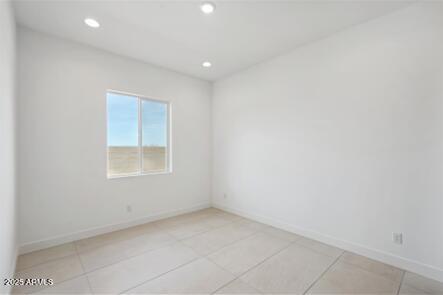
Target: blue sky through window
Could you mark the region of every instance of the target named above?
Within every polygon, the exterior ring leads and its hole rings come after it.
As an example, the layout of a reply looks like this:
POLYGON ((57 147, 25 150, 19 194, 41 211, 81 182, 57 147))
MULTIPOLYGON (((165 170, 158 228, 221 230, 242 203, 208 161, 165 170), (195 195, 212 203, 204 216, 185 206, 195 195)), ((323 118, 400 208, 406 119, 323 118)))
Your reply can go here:
POLYGON ((152 101, 142 100, 142 132, 143 146, 166 146, 167 123, 166 119, 167 109, 167 104, 152 101))
MULTIPOLYGON (((108 146, 138 146, 138 100, 136 97, 123 95, 114 93, 107 93, 108 119, 108 146)), ((143 146, 166 146, 167 126, 167 105, 163 103, 145 100, 142 100, 142 130, 143 146)))

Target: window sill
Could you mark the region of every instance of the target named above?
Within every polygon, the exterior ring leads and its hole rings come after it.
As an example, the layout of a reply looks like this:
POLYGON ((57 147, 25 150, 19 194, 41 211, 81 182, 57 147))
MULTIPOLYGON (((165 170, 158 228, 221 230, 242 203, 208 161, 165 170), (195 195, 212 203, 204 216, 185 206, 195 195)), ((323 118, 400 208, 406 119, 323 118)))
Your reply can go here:
POLYGON ((172 171, 166 171, 164 172, 159 172, 143 173, 133 174, 119 175, 109 176, 108 174, 107 179, 109 180, 113 179, 128 178, 139 177, 144 176, 148 176, 161 175, 172 174, 172 171))

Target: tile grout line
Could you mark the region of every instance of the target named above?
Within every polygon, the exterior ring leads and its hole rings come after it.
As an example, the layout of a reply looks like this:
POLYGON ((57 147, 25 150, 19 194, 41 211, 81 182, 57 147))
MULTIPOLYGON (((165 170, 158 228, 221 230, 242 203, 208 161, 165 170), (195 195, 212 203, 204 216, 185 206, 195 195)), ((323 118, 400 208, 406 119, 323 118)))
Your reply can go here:
MULTIPOLYGON (((259 233, 266 233, 265 228, 261 228, 249 235, 224 246, 223 247, 205 255, 200 254, 182 242, 188 238, 180 239, 176 238, 165 229, 154 223, 155 228, 171 237, 174 241, 165 245, 151 249, 129 257, 124 258, 113 263, 105 265, 95 269, 88 271, 85 270, 83 263, 80 257, 80 252, 74 240, 72 243, 76 252, 73 254, 51 260, 53 261, 71 256, 77 256, 83 270, 82 274, 67 279, 59 282, 57 285, 73 279, 79 278, 84 275, 87 279, 88 285, 92 293, 92 288, 88 276, 88 274, 124 261, 147 253, 156 250, 178 243, 192 250, 199 257, 193 260, 179 266, 151 279, 142 283, 142 284, 159 277, 169 272, 177 269, 201 258, 206 258, 229 273, 233 274, 217 264, 208 257, 206 257, 229 246, 253 236, 259 233)), ((216 227, 212 227, 206 231, 198 233, 192 236, 188 237, 189 238, 222 228, 234 224, 252 220, 246 219, 236 219, 230 221, 226 224, 216 227)), ((288 245, 276 253, 268 257, 255 266, 247 270, 243 273, 237 276, 234 274, 236 280, 238 278, 250 270, 254 268, 273 256, 276 255, 300 239, 293 241, 289 241, 288 245)), ((51 261, 47 261, 38 265, 46 264, 51 261)), ((48 288, 48 287, 35 291, 38 292, 48 288)), ((275 235, 269 234, 271 237, 278 238, 275 235)), ((147 232, 139 236, 142 236, 148 234, 147 232)), ((129 289, 128 290, 135 288, 138 285, 129 289)), ((285 240, 280 238, 278 239, 285 240)), ((38 266, 36 265, 32 267, 38 266)))
POLYGON ((123 262, 123 261, 131 259, 148 253, 157 250, 159 250, 166 247, 171 246, 181 241, 174 239, 174 241, 169 242, 163 245, 156 247, 140 252, 140 253, 125 257, 122 257, 122 258, 115 261, 101 266, 90 270, 85 272, 85 274, 88 274, 107 267, 112 266, 119 263, 123 262))
MULTIPOLYGON (((54 258, 52 258, 46 261, 38 263, 29 267, 24 268, 19 270, 16 270, 15 274, 25 271, 27 271, 31 269, 48 263, 65 258, 76 255, 76 253, 72 253, 60 257, 54 258)), ((48 247, 50 248, 41 249, 44 250, 49 249, 53 247, 48 247)), ((73 243, 74 242, 69 242, 65 244, 73 243)), ((34 253, 32 252, 28 252, 30 253, 25 253, 27 254, 34 253)), ((58 246, 53 246, 56 247, 58 246)), ((42 250, 37 250, 40 251, 42 250)), ((62 245, 64 245, 63 243, 62 245)), ((24 253, 23 255, 25 255, 24 253)))
MULTIPOLYGON (((120 292, 117 294, 123 294, 142 285, 158 278, 171 272, 183 267, 196 261, 203 258, 207 258, 205 256, 201 255, 195 251, 195 250, 188 246, 183 243, 183 239, 177 239, 176 243, 178 243, 185 247, 190 249, 191 251, 195 253, 197 257, 196 258, 189 261, 167 271, 147 280, 142 282, 143 283, 138 284, 120 292)), ((228 224, 220 226, 221 227, 212 228, 205 232, 209 232, 211 230, 225 226, 226 226, 232 223, 233 222, 229 222, 228 224)), ((202 234, 204 233, 200 233, 198 234, 202 234)), ((189 237, 190 238, 193 236, 189 237)))
POLYGON ((328 247, 337 249, 341 251, 340 256, 344 254, 346 251, 343 249, 320 242, 303 236, 301 236, 301 238, 293 242, 297 244, 297 245, 306 249, 308 249, 318 254, 324 255, 326 256, 333 257, 334 255, 327 254, 324 252, 318 250, 313 247, 312 247, 298 243, 303 239, 306 239, 314 241, 316 243, 322 244, 327 246, 328 247))
MULTIPOLYGON (((219 226, 211 227, 207 230, 202 231, 183 238, 179 238, 175 237, 178 241, 184 240, 200 235, 211 231, 217 229, 230 225, 239 221, 230 221, 226 224, 224 224, 219 226)), ((167 229, 163 229, 169 233, 167 234, 173 235, 167 231, 167 229)))
POLYGON ((211 293, 212 294, 214 294, 219 291, 233 282, 237 280, 239 280, 243 283, 250 287, 258 292, 258 294, 263 294, 263 293, 259 291, 255 288, 251 286, 247 283, 240 279, 240 277, 235 277, 235 275, 234 274, 234 279, 231 280, 221 286, 211 293))
MULTIPOLYGON (((193 249, 185 245, 181 245, 188 248, 197 255, 197 257, 185 263, 179 265, 165 272, 160 274, 132 287, 131 287, 120 292, 117 293, 120 294, 124 294, 124 293, 140 286, 146 283, 156 279, 171 272, 180 268, 196 261, 204 257, 200 256, 200 254, 196 253, 193 249)), ((179 240, 178 243, 180 243, 181 244, 179 240)))
MULTIPOLYGON (((239 241, 244 240, 255 235, 259 233, 261 231, 258 231, 239 240, 237 240, 225 246, 206 255, 201 255, 199 254, 194 250, 190 247, 185 244, 183 245, 190 248, 200 256, 198 259, 194 260, 195 261, 199 259, 205 259, 212 263, 217 267, 218 267, 229 274, 233 275, 235 277, 234 278, 212 292, 209 294, 214 294, 222 288, 234 281, 238 279, 240 279, 234 274, 233 274, 229 271, 223 267, 219 265, 209 258, 208 256, 234 244, 239 241)), ((260 291, 259 294, 262 294, 260 291)))
POLYGON ((136 285, 122 291, 117 292, 117 294, 126 294, 126 292, 127 292, 138 287, 142 285, 158 278, 171 272, 176 270, 193 262, 194 262, 202 257, 197 257, 190 261, 175 267, 175 268, 169 270, 156 276, 151 278, 136 285))
MULTIPOLYGON (((356 255, 361 256, 365 258, 388 266, 399 270, 405 273, 407 272, 406 270, 377 260, 349 251, 345 250, 341 248, 330 245, 307 237, 302 235, 297 234, 268 224, 256 221, 256 220, 248 218, 226 211, 222 209, 218 209, 232 214, 233 214, 250 221, 265 225, 267 227, 275 228, 279 230, 287 232, 300 237, 292 243, 296 243, 300 246, 320 254, 328 256, 332 256, 311 247, 298 243, 302 239, 306 239, 311 240, 317 243, 326 245, 326 246, 335 248, 342 251, 341 256, 346 252, 356 255)), ((362 267, 356 264, 348 263, 350 262, 342 262, 348 264, 375 275, 380 275, 376 273, 362 267)), ((259 231, 266 233, 265 228, 259 231)), ((278 237, 273 235, 269 233, 271 236, 278 237)), ((390 280, 396 282, 391 279, 387 279, 390 280)))
POLYGON ((76 256, 78 259, 80 263, 81 267, 83 271, 82 273, 58 282, 55 284, 51 286, 46 286, 43 288, 30 293, 28 294, 34 294, 50 288, 61 284, 70 280, 76 279, 81 277, 84 276, 86 277, 89 288, 92 293, 92 289, 87 275, 88 272, 86 272, 84 266, 82 262, 79 254, 78 254, 76 245, 74 243, 75 251, 77 253, 62 257, 64 258, 72 256, 76 256))
MULTIPOLYGON (((221 228, 227 226, 237 223, 243 222, 246 220, 235 220, 226 224, 212 229, 207 231, 196 234, 187 238, 178 240, 179 243, 186 247, 190 248, 200 257, 194 260, 182 265, 175 268, 167 272, 149 280, 141 284, 140 285, 155 279, 171 271, 175 270, 199 259, 203 258, 208 260, 228 273, 232 274, 234 277, 234 279, 228 282, 217 289, 210 294, 213 294, 230 283, 238 279, 247 272, 264 262, 268 259, 276 255, 290 246, 300 239, 289 241, 268 233, 266 233, 265 228, 261 228, 254 232, 246 236, 227 244, 222 247, 207 254, 199 254, 191 247, 183 243, 183 241, 190 238, 210 232, 212 230, 216 230, 221 228), (260 233, 265 233, 272 237, 280 240, 287 241, 289 244, 277 252, 266 258, 258 264, 250 268, 244 272, 239 275, 236 275, 231 272, 223 267, 219 265, 208 257, 209 256, 230 246, 236 243, 248 239, 260 233)), ((256 290, 259 294, 263 294, 248 284, 242 281, 244 283, 256 290)), ((127 290, 128 291, 139 286, 139 285, 134 287, 127 290)), ((246 221, 250 221, 248 218, 246 221)))
MULTIPOLYGON (((394 279, 388 278, 378 273, 371 270, 365 268, 361 266, 350 262, 344 261, 342 261, 342 263, 359 269, 360 270, 371 274, 393 282, 397 282, 394 279)), ((384 265, 386 265, 397 269, 402 272, 402 278, 403 278, 405 270, 386 264, 384 265)), ((343 254, 346 253, 350 253, 354 255, 359 255, 349 251, 343 251, 342 255, 343 254)), ((369 259, 371 258, 368 258, 363 256, 364 258, 369 259)), ((374 260, 375 262, 380 263, 382 262, 379 262, 374 260)))
MULTIPOLYGON (((80 257, 80 253, 75 241, 71 242, 74 246, 75 250, 75 254, 73 254, 51 260, 52 261, 67 257, 76 255, 79 260, 83 270, 83 273, 60 282, 58 284, 83 276, 86 276, 90 290, 92 291, 91 285, 87 275, 93 272, 110 266, 135 257, 140 256, 146 253, 166 247, 178 243, 192 250, 198 257, 186 263, 180 265, 170 270, 122 292, 128 291, 150 281, 186 265, 193 262, 198 259, 205 258, 212 262, 229 273, 232 273, 217 264, 208 257, 210 255, 243 240, 247 239, 259 233, 267 233, 265 228, 261 228, 253 233, 226 245, 221 248, 209 253, 205 255, 200 254, 190 247, 183 243, 184 240, 227 226, 238 223, 251 221, 250 222, 258 223, 249 219, 236 219, 228 221, 228 223, 220 226, 212 227, 206 231, 198 233, 192 236, 182 239, 177 238, 164 228, 154 223, 154 227, 159 231, 171 237, 175 241, 140 253, 120 260, 110 264, 88 271, 86 271, 80 257)), ((217 291, 226 285, 241 277, 246 273, 257 267, 272 257, 280 253, 293 244, 297 243, 301 239, 297 239, 293 241, 286 241, 290 244, 265 259, 256 265, 250 268, 238 275, 233 274, 235 279, 232 280, 215 291, 217 291)), ((286 239, 270 234, 269 235, 280 240, 284 240, 286 239)), ((39 265, 51 262, 49 261, 39 264, 39 265)), ((149 233, 145 233, 139 236, 147 235, 149 233)), ((38 266, 36 265, 32 267, 38 266)))
MULTIPOLYGON (((297 241, 299 239, 292 241, 288 241, 290 240, 283 239, 271 234, 266 232, 265 229, 258 229, 258 230, 239 239, 222 246, 221 248, 214 250, 206 254, 202 254, 202 258, 203 257, 207 258, 212 261, 208 256, 209 256, 218 252, 236 243, 247 239, 259 233, 264 233, 269 235, 273 237, 273 238, 277 238, 283 240, 285 240, 291 244, 297 241)), ((182 241, 186 240, 187 239, 183 239, 182 241)), ((185 244, 184 244, 184 245, 188 246, 185 244)), ((240 222, 242 221, 237 221, 240 222)))
MULTIPOLYGON (((26 294, 34 294, 55 286, 70 280, 73 279, 75 279, 84 275, 85 275, 84 269, 79 257, 76 252, 59 258, 49 260, 49 261, 42 263, 40 263, 32 267, 24 269, 21 271, 29 270, 29 269, 43 265, 47 263, 54 262, 54 261, 70 257, 77 257, 77 259, 79 259, 81 267, 82 267, 83 273, 74 276, 63 280, 58 282, 57 283, 50 286, 44 286, 40 289, 35 290, 28 293, 23 293, 26 294)), ((14 277, 17 273, 22 272, 20 271, 15 274, 14 273, 14 277)))
MULTIPOLYGON (((93 292, 89 279, 88 274, 90 274, 94 272, 105 268, 119 263, 134 257, 142 255, 152 251, 161 249, 162 248, 170 246, 174 244, 181 244, 180 241, 175 241, 174 243, 166 245, 163 246, 155 249, 149 250, 140 254, 124 259, 120 260, 117 262, 106 265, 89 271, 85 271, 83 267, 83 263, 81 261, 80 257, 78 256, 81 265, 84 272, 83 273, 58 282, 57 285, 68 281, 71 280, 84 276, 87 278, 88 284, 91 290, 91 292, 93 292)), ((199 257, 191 261, 183 264, 175 268, 178 268, 198 259, 202 258, 203 257, 199 257)), ((45 287, 45 288, 37 290, 37 291, 30 293, 31 294, 42 291, 43 290, 48 288, 50 287, 45 287)), ((192 249, 191 249, 197 256, 201 256, 197 253, 192 249)), ((170 271, 168 271, 156 277, 156 278, 162 275, 170 271)), ((68 255, 70 256, 74 256, 77 254, 71 254, 73 255, 68 255)), ((184 246, 188 248, 190 248, 189 246, 183 245, 184 246)), ((55 284, 52 286, 56 286, 55 284)))
MULTIPOLYGON (((94 272, 114 265, 129 259, 146 254, 146 253, 170 246, 175 244, 180 243, 180 241, 175 239, 175 241, 165 245, 142 252, 133 256, 127 257, 106 265, 87 271, 86 271, 82 262, 79 254, 76 253, 63 257, 64 258, 72 256, 77 256, 80 262, 82 269, 83 269, 83 273, 66 279, 58 282, 57 285, 58 285, 67 281, 81 277, 81 276, 85 276, 88 280, 88 284, 92 293, 92 287, 91 287, 88 275, 89 274, 94 272)), ((35 293, 45 289, 49 288, 49 286, 46 287, 32 293, 35 293)), ((43 265, 47 262, 39 264, 39 265, 43 265)), ((53 259, 55 260, 50 260, 52 261, 57 260, 59 259, 53 259)), ((198 255, 200 254, 195 253, 198 255)))
MULTIPOLYGON (((77 247, 76 242, 84 239, 80 239, 62 244, 27 253, 21 255, 30 254, 39 251, 45 250, 63 245, 69 244, 73 244, 75 253, 68 254, 60 257, 50 259, 40 263, 18 270, 14 274, 29 270, 36 267, 65 258, 76 255, 81 255, 77 247)), ((230 223, 223 225, 219 227, 215 227, 203 232, 195 233, 197 234, 182 239, 178 239, 163 228, 154 223, 158 221, 154 221, 146 223, 141 225, 147 225, 145 224, 153 223, 152 225, 158 230, 166 234, 176 241, 176 242, 182 240, 190 238, 200 234, 202 234, 221 227, 225 226, 238 221, 231 221, 230 223)), ((86 239, 92 238, 107 234, 111 234, 116 232, 130 229, 137 226, 133 226, 128 228, 94 236, 87 238, 86 239)), ((92 249, 96 249, 105 246, 114 244, 116 243, 108 243, 110 244, 105 244, 92 249)), ((149 234, 148 232, 141 235, 132 238, 136 238, 149 234)), ((129 257, 130 258, 140 255, 139 254, 129 257)), ((143 252, 144 253, 152 250, 148 250, 143 252)), ((107 265, 108 266, 116 263, 112 263, 107 265)), ((163 246, 160 247, 155 249, 163 247, 163 246)), ((99 269, 104 267, 100 267, 99 269)), ((118 261, 121 262, 122 260, 118 261)))
MULTIPOLYGON (((180 265, 168 271, 135 286, 123 291, 119 294, 126 292, 152 280, 156 279, 170 272, 196 261, 197 260, 203 258, 207 259, 222 269, 232 274, 231 272, 211 260, 208 256, 221 250, 243 240, 250 238, 260 233, 264 233, 264 229, 260 229, 255 232, 249 235, 224 246, 223 247, 205 255, 200 254, 193 249, 189 246, 183 243, 184 239, 180 240, 171 235, 175 240, 173 243, 166 245, 153 249, 148 250, 140 254, 129 257, 118 261, 119 262, 112 263, 90 271, 84 271, 84 274, 63 281, 59 283, 61 283, 84 275, 88 278, 87 275, 93 272, 113 265, 128 259, 136 257, 152 251, 167 247, 173 244, 179 244, 192 250, 198 257, 186 263, 180 265)), ((247 272, 251 270, 267 260, 281 252, 299 240, 298 239, 294 241, 286 241, 290 243, 289 244, 277 252, 266 258, 258 264, 252 267, 241 274, 237 276, 238 275, 233 274, 235 278, 231 281, 227 283, 230 283, 239 278, 247 272)), ((92 293, 92 288, 88 279, 89 286, 92 293)), ((83 265, 79 256, 80 263, 83 265)), ((270 234, 269 235, 273 237, 278 238, 270 234)), ((218 228, 214 228, 210 230, 214 230, 218 228)), ((218 291, 220 288, 214 291, 214 292, 218 291)), ((222 226, 228 226, 228 224, 222 226)), ((285 240, 280 238, 278 239, 285 240)), ((258 293, 262 294, 261 292, 258 293)))
MULTIPOLYGON (((92 293, 92 288, 87 274, 135 257, 140 256, 146 253, 169 246, 173 244, 180 244, 192 250, 199 257, 180 265, 168 271, 146 281, 125 291, 128 291, 150 281, 158 278, 170 272, 178 269, 199 259, 205 258, 215 264, 222 269, 232 274, 231 272, 220 266, 210 259, 208 256, 232 245, 242 241, 260 233, 263 233, 282 240, 286 240, 289 244, 274 254, 266 258, 256 265, 248 269, 244 272, 238 275, 238 276, 234 274, 234 278, 214 291, 212 294, 218 291, 236 280, 240 280, 240 277, 264 263, 269 259, 283 251, 292 245, 295 244, 321 254, 325 255, 326 254, 299 243, 304 237, 302 236, 292 241, 288 241, 287 239, 281 238, 266 231, 267 224, 265 228, 261 227, 254 232, 246 236, 227 244, 220 248, 207 254, 200 254, 190 247, 183 243, 187 239, 226 227, 246 221, 246 223, 250 219, 243 220, 239 220, 231 220, 227 223, 216 227, 212 227, 206 231, 198 233, 189 237, 182 239, 178 239, 163 228, 154 223, 156 231, 163 233, 171 238, 173 241, 161 246, 153 248, 125 258, 110 264, 102 266, 96 269, 86 272, 85 268, 81 259, 79 250, 76 241, 71 242, 74 247, 75 253, 57 258, 52 259, 47 261, 22 270, 22 271, 57 260, 76 255, 79 260, 83 273, 65 280, 58 282, 57 285, 80 277, 85 275, 90 290, 92 293)), ((343 251, 332 263, 309 287, 304 294, 310 290, 323 276, 339 259, 347 251, 343 251)), ((402 285, 405 272, 404 270, 396 294, 398 294, 402 285)), ((242 280, 240 281, 249 286, 261 294, 261 292, 257 290, 242 280)), ((148 232, 141 235, 133 237, 131 238, 135 238, 150 234, 148 232)), ((40 292, 50 287, 51 286, 35 291, 36 292, 40 292)), ((359 265, 350 264, 366 271, 367 270, 358 266, 359 265)))
MULTIPOLYGON (((202 254, 201 253, 202 257, 210 259, 207 257, 215 253, 222 250, 236 243, 249 238, 257 234, 259 232, 255 232, 251 234, 234 241, 225 245, 218 249, 212 251, 206 254, 202 254)), ((184 245, 186 245, 185 243, 184 245)), ((189 245, 188 247, 190 247, 189 245)))
POLYGON ((239 275, 238 274, 237 278, 243 277, 242 276, 249 272, 258 267, 273 257, 279 254, 290 247, 292 245, 296 242, 294 240, 293 242, 287 241, 289 243, 281 249, 279 250, 275 253, 267 257, 263 260, 257 264, 247 269, 247 270, 243 272, 239 275))
MULTIPOLYGON (((128 257, 119 260, 113 263, 111 263, 89 271, 86 271, 82 262, 80 256, 76 243, 76 241, 71 242, 74 247, 75 253, 71 254, 61 257, 52 259, 45 262, 40 263, 28 268, 22 270, 22 271, 26 270, 58 260, 64 258, 75 256, 79 259, 83 272, 82 274, 68 278, 57 283, 58 285, 67 281, 78 278, 84 275, 88 279, 88 284, 92 293, 92 290, 89 279, 87 275, 91 273, 113 265, 117 264, 126 260, 140 256, 149 252, 157 250, 174 244, 179 243, 186 247, 191 249, 199 258, 203 257, 188 246, 183 244, 180 239, 178 239, 172 235, 164 229, 155 224, 153 225, 160 231, 166 234, 171 237, 174 241, 165 245, 144 251, 138 254, 128 257)), ((227 224, 217 227, 212 228, 204 232, 207 232, 233 223, 237 221, 232 221, 227 224)), ((39 289, 31 293, 37 293, 50 287, 46 286, 45 288, 39 289)), ((148 234, 149 233, 142 234, 138 237, 148 234)), ((115 243, 105 244, 104 246, 113 244, 115 243)), ((178 267, 186 265, 186 263, 178 267)), ((203 232, 196 234, 203 234, 203 232)))
MULTIPOLYGON (((234 277, 235 278, 229 281, 225 284, 218 288, 214 291, 211 294, 215 293, 224 287, 236 280, 240 278, 228 270, 214 262, 213 260, 209 258, 209 256, 222 250, 236 243, 247 239, 264 232, 264 229, 258 229, 258 230, 246 236, 227 244, 216 250, 210 252, 201 256, 201 258, 205 258, 215 265, 228 273, 233 275, 234 277)), ((256 289, 246 283, 242 281, 242 282, 246 284, 250 287, 254 289, 256 289)), ((239 221, 236 221, 231 223, 233 223, 242 222, 243 220, 239 221)), ((263 294, 257 290, 256 290, 259 294, 263 294)), ((275 238, 275 236, 271 235, 271 236, 275 238)), ((183 245, 187 246, 186 244, 183 245)), ((183 241, 182 239, 181 242, 183 241)))
MULTIPOLYGON (((268 234, 273 237, 288 241, 288 245, 274 254, 266 258, 261 262, 238 275, 233 274, 235 278, 217 289, 213 293, 217 292, 234 281, 238 280, 254 289, 254 288, 239 278, 246 274, 294 244, 323 255, 330 256, 322 252, 300 243, 301 239, 308 239, 303 236, 293 241, 278 237, 278 235, 267 233, 266 228, 271 226, 245 218, 230 220, 225 224, 214 226, 206 224, 209 228, 208 230, 196 233, 186 238, 177 238, 173 235, 164 227, 160 226, 154 222, 153 226, 160 232, 165 234, 173 240, 168 243, 139 253, 122 259, 110 264, 105 265, 87 272, 81 259, 79 249, 75 241, 70 242, 74 247, 75 253, 51 259, 23 269, 15 274, 46 264, 69 257, 75 256, 79 259, 83 272, 82 274, 63 280, 52 286, 47 286, 31 293, 39 292, 60 284, 70 280, 76 279, 85 275, 90 291, 92 292, 91 284, 87 275, 91 273, 99 270, 135 257, 143 255, 149 252, 170 246, 174 244, 179 244, 191 249, 198 257, 190 261, 180 265, 174 268, 131 288, 125 291, 128 291, 171 272, 187 265, 199 259, 205 258, 215 264, 222 269, 232 274, 232 273, 211 260, 208 256, 213 254, 236 243, 249 238, 260 233, 268 234), (219 249, 212 251, 207 254, 199 254, 191 247, 183 243, 185 240, 232 225, 247 221, 265 225, 253 233, 232 242, 223 246, 219 249)), ((303 294, 305 294, 311 290, 337 262, 346 252, 352 253, 339 248, 336 248, 343 251, 320 275, 308 288, 303 294)), ((399 269, 403 272, 396 293, 398 295, 401 289, 404 284, 405 270, 399 269)), ((205 218, 211 217, 215 215, 200 216, 197 220, 190 220, 186 223, 198 222, 204 222, 205 218)), ((378 274, 357 265, 343 261, 345 263, 374 274, 378 274)), ((148 232, 141 235, 133 237, 131 239, 150 234, 148 232)), ((109 245, 116 244, 111 242, 109 245)), ((261 292, 257 290, 261 295, 261 292)))
MULTIPOLYGON (((75 253, 68 254, 60 257, 50 259, 43 262, 38 263, 32 266, 16 271, 16 273, 29 270, 36 267, 65 258, 76 255, 80 255, 80 253, 85 252, 87 251, 79 251, 77 247, 76 242, 83 240, 84 239, 79 239, 81 240, 77 240, 56 246, 51 247, 43 249, 42 250, 44 250, 63 245, 69 244, 73 244, 74 249, 75 253)), ((87 250, 88 251, 94 250, 102 247, 112 245, 118 243, 123 241, 118 241, 117 242, 113 242, 108 244, 104 244, 87 250)), ((178 240, 167 232, 164 231, 164 230, 160 230, 162 231, 169 236, 175 240, 178 241, 178 240)), ((143 234, 135 237, 130 238, 129 240, 149 234, 148 232, 147 232, 143 234)), ((97 237, 102 235, 96 235, 98 236, 89 237, 92 238, 97 237)), ((134 257, 140 255, 138 254, 136 255, 129 257, 134 257)), ((33 253, 35 252, 29 252, 31 253, 26 253, 28 254, 33 253)), ((128 239, 125 239, 124 241, 128 241, 128 239)), ((107 266, 114 264, 115 263, 112 263, 107 266)), ((150 251, 149 249, 145 252, 150 251)), ((114 232, 109 232, 112 233, 114 232)))
POLYGON ((141 252, 138 254, 131 256, 126 257, 112 263, 104 265, 100 267, 92 269, 93 270, 85 271, 84 275, 85 274, 86 275, 94 272, 117 264, 136 257, 141 256, 150 252, 151 252, 162 249, 175 244, 180 243, 180 241, 174 241, 172 242, 167 244, 151 249, 141 252))
MULTIPOLYGON (((83 273, 66 279, 59 282, 53 285, 54 286, 59 285, 65 282, 84 276, 87 278, 88 285, 92 293, 91 285, 87 275, 95 271, 117 264, 124 261, 147 253, 156 250, 172 245, 176 243, 179 243, 186 247, 191 249, 200 259, 202 256, 194 251, 193 249, 188 246, 184 245, 181 241, 159 226, 153 222, 153 226, 158 230, 166 234, 171 237, 174 241, 165 245, 144 251, 138 254, 125 258, 113 263, 88 271, 85 270, 83 263, 80 257, 79 251, 76 244, 76 240, 65 244, 71 243, 74 248, 74 253, 46 261, 21 270, 15 273, 27 270, 65 258, 76 256, 80 263, 83 273)), ((27 293, 28 294, 33 294, 49 288, 53 286, 50 286, 46 286, 33 292, 27 293)), ((229 221, 227 224, 209 229, 207 232, 214 229, 226 226, 237 221, 229 221)), ((141 235, 137 236, 138 237, 149 234, 148 232, 141 235)), ((122 230, 127 230, 136 227, 135 226, 122 230)), ((191 262, 189 262, 177 267, 177 268, 185 265, 191 262)), ((114 244, 114 243, 103 245, 104 246, 114 244)), ((209 214, 205 217, 212 216, 212 215, 209 214)), ((149 224, 149 222, 144 224, 149 224)))
MULTIPOLYGON (((194 261, 201 258, 206 258, 224 270, 232 274, 231 272, 220 266, 210 259, 208 256, 234 244, 241 241, 249 238, 260 233, 266 233, 263 228, 249 235, 224 246, 221 248, 205 255, 197 253, 194 249, 183 243, 183 240, 175 240, 172 244, 178 243, 186 247, 190 248, 200 257, 193 260, 187 263, 181 265, 173 269, 147 281, 146 282, 162 276, 162 275, 181 267, 194 261)), ((170 246, 171 244, 166 245, 153 249, 148 250, 140 254, 126 258, 114 263, 107 265, 101 267, 87 272, 85 270, 78 251, 77 247, 74 242, 76 254, 72 254, 64 257, 63 258, 71 256, 78 255, 78 258, 83 269, 84 273, 59 282, 58 284, 83 276, 95 271, 118 263, 131 258, 142 255, 148 252, 160 249, 164 247, 170 246)), ((218 291, 225 286, 239 278, 256 267, 263 263, 267 260, 281 252, 293 244, 296 244, 303 247, 311 250, 320 254, 325 255, 325 254, 314 250, 309 247, 299 244, 300 239, 297 239, 293 241, 288 241, 289 243, 287 246, 276 253, 268 257, 257 265, 252 267, 241 274, 237 276, 234 274, 235 278, 217 289, 214 293, 218 291)), ((340 255, 336 260, 337 260, 347 251, 343 251, 340 255)), ((325 272, 336 262, 335 260, 328 268, 325 272)), ((50 287, 46 287, 35 292, 37 292, 48 288, 50 287)), ((90 283, 88 278, 88 283, 91 290, 92 291, 90 283)), ((312 284, 314 284, 321 278, 319 278, 312 284)), ((243 281, 242 282, 250 286, 243 281)), ((404 272, 402 278, 403 280, 404 272)), ((275 236, 271 235, 275 238, 275 236)), ((366 269, 360 268, 364 270, 366 269)), ((130 288, 129 290, 134 288, 130 288)), ((145 282, 141 283, 144 284, 145 282)))
POLYGON ((239 280, 244 284, 245 284, 249 287, 257 291, 255 292, 257 293, 246 293, 249 294, 265 294, 263 293, 242 280, 238 277, 235 277, 234 279, 228 282, 217 289, 210 294, 214 294, 216 293, 233 282, 237 280, 239 280))
POLYGON ((250 238, 255 235, 262 232, 261 230, 257 230, 257 231, 247 235, 248 236, 243 237, 239 239, 229 243, 225 245, 220 248, 203 255, 203 257, 210 259, 207 257, 226 248, 236 243, 247 239, 250 238))
MULTIPOLYGON (((229 284, 233 282, 238 279, 253 289, 254 289, 260 294, 264 294, 261 292, 247 283, 240 279, 240 277, 253 268, 255 268, 256 267, 254 266, 247 270, 243 273, 237 276, 228 270, 218 264, 208 257, 209 256, 230 246, 234 244, 243 240, 245 240, 254 236, 260 233, 266 233, 264 228, 258 230, 252 234, 245 237, 241 239, 235 241, 225 246, 206 255, 205 257, 213 263, 222 269, 233 275, 234 275, 234 279, 228 282, 217 289, 211 294, 213 294, 220 290, 229 284)), ((276 255, 294 243, 296 242, 294 241, 288 241, 289 243, 288 245, 276 253, 268 257, 257 265, 256 266, 257 266, 269 258, 275 255, 276 255)), ((268 234, 274 238, 278 238, 275 236, 270 234, 268 234)))
POLYGON ((303 295, 307 294, 307 293, 324 275, 325 274, 332 268, 332 266, 336 264, 338 260, 342 257, 345 252, 346 251, 343 251, 326 269, 319 275, 317 279, 315 279, 313 283, 302 293, 303 295))
POLYGON ((74 242, 73 242, 75 250, 75 251, 80 262, 80 264, 83 270, 83 274, 85 277, 88 284, 89 290, 92 294, 93 290, 88 276, 86 273, 86 270, 80 256, 78 248, 76 243, 74 242))
POLYGON ((400 282, 400 283, 397 290, 396 294, 399 295, 401 288, 403 284, 404 279, 406 272, 404 269, 403 272, 400 282))
MULTIPOLYGON (((243 272, 238 275, 235 274, 221 266, 214 261, 209 258, 208 259, 215 264, 225 270, 232 274, 235 278, 222 286, 215 291, 214 292, 214 293, 218 291, 229 284, 237 279, 240 279, 240 277, 251 271, 262 264, 269 259, 275 256, 291 246, 292 245, 293 245, 295 241, 290 242, 288 241, 286 242, 290 243, 284 247, 268 257, 261 261, 257 264, 249 268, 243 272)), ((256 290, 259 291, 261 295, 262 294, 260 290, 256 290)), ((277 237, 271 236, 275 238, 277 237)), ((257 234, 260 232, 256 233, 257 234)))

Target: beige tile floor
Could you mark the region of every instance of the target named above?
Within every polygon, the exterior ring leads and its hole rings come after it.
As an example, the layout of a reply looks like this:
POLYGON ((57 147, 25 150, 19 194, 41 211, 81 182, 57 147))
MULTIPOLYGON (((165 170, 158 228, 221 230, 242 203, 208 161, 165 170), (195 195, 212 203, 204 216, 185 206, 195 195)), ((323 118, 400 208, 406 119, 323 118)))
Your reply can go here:
POLYGON ((443 294, 443 284, 364 257, 222 211, 212 208, 138 226, 22 255, 18 258, 16 278, 53 278, 56 284, 50 287, 29 286, 13 288, 13 293, 66 294, 211 294, 443 294))

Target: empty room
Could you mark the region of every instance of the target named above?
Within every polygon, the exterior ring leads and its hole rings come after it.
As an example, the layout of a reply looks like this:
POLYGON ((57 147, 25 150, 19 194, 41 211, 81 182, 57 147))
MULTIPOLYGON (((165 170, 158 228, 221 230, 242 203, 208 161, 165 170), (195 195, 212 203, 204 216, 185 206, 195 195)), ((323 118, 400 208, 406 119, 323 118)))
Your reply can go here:
POLYGON ((0 294, 421 294, 443 294, 443 1, 397 0, 173 0, 0 0, 0 294))

